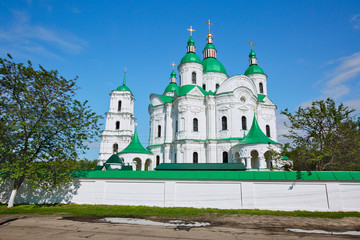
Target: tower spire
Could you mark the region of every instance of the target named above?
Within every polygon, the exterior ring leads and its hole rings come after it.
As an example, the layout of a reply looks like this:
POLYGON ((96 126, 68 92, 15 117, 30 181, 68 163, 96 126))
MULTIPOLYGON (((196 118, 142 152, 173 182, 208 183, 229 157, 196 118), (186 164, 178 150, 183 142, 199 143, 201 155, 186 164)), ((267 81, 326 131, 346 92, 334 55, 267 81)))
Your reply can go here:
POLYGON ((176 74, 174 70, 174 68, 176 65, 174 62, 174 60, 172 64, 171 64, 173 67, 173 69, 170 76, 171 83, 176 83, 176 74))
POLYGON ((213 44, 213 40, 212 35, 210 29, 211 25, 215 25, 214 24, 210 22, 210 19, 205 23, 209 25, 209 33, 207 35, 207 44, 204 49, 203 51, 204 59, 209 58, 209 57, 216 58, 216 50, 213 44))
POLYGON ((195 43, 192 37, 192 32, 193 32, 196 30, 192 28, 192 27, 191 25, 189 29, 187 29, 190 33, 190 37, 187 43, 187 53, 191 52, 194 53, 195 53, 195 43))
POLYGON ((126 85, 126 71, 127 69, 125 65, 124 72, 123 85, 126 85))
POLYGON ((249 41, 251 42, 247 43, 251 45, 251 50, 249 54, 249 63, 250 67, 252 65, 257 65, 257 60, 255 52, 253 50, 253 45, 255 45, 252 41, 252 40, 249 41))

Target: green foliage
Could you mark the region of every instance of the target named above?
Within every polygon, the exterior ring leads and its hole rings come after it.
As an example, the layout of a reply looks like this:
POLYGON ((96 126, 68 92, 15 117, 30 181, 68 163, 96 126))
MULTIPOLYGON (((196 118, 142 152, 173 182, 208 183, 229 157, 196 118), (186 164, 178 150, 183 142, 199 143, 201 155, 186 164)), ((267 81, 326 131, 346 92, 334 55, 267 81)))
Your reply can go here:
POLYGON ((0 181, 14 181, 14 189, 18 189, 25 179, 36 185, 54 186, 71 181, 70 174, 76 168, 75 159, 87 149, 85 142, 90 142, 99 135, 98 116, 91 110, 86 101, 82 102, 75 99, 76 85, 76 78, 68 80, 63 77, 55 70, 46 70, 40 65, 39 70, 35 70, 30 61, 26 65, 22 63, 15 63, 8 53, 8 59, 0 58, 0 162, 1 176, 0 181))
POLYGON ((281 113, 288 117, 290 124, 286 125, 290 130, 286 137, 293 141, 284 154, 294 160, 294 170, 318 170, 322 171, 327 170, 343 171, 350 170, 360 170, 360 156, 358 150, 360 146, 360 131, 359 129, 360 123, 359 119, 355 120, 350 114, 355 110, 350 110, 342 104, 336 105, 334 100, 329 98, 325 100, 311 102, 311 106, 304 108, 300 107, 294 114, 290 113, 287 109, 281 113))
POLYGON ((154 216, 166 218, 197 219, 204 217, 209 218, 215 218, 227 215, 238 214, 261 215, 286 216, 309 217, 334 218, 355 217, 360 218, 360 212, 320 212, 298 211, 276 211, 252 209, 219 209, 203 208, 199 209, 195 208, 171 207, 166 208, 162 207, 133 206, 105 205, 97 205, 55 204, 53 205, 20 205, 10 209, 0 205, 0 214, 38 214, 51 215, 56 213, 69 216, 94 217, 127 217, 148 218, 154 216))

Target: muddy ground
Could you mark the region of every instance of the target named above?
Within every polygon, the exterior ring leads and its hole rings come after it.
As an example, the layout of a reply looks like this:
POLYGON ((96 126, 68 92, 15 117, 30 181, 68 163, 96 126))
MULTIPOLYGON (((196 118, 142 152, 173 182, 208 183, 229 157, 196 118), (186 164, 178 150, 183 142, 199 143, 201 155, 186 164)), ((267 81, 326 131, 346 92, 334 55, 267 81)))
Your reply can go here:
MULTIPOLYGON (((190 220, 205 222, 210 222, 211 226, 194 228, 184 227, 146 226, 142 225, 122 224, 118 224, 102 222, 97 218, 64 217, 57 215, 48 216, 38 215, 0 215, 0 239, 5 240, 18 239, 16 240, 29 239, 33 240, 52 239, 144 239, 148 240, 153 239, 218 239, 222 240, 233 239, 315 239, 319 240, 324 239, 360 239, 360 236, 344 235, 336 235, 312 233, 299 233, 291 232, 285 229, 323 230, 333 232, 360 231, 360 218, 327 219, 323 218, 286 217, 278 216, 234 215, 213 218, 195 218, 190 220)), ((150 220, 164 222, 170 220, 151 216, 150 220)))

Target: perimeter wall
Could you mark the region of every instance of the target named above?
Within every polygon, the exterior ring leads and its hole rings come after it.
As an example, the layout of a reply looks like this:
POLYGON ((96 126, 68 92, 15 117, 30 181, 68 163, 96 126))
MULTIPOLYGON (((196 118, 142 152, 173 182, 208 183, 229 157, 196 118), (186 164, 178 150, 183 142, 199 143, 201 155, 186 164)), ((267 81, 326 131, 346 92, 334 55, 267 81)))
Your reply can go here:
MULTIPOLYGON (((331 211, 360 211, 360 181, 297 181, 243 180, 203 180, 175 179, 102 179, 80 178, 72 184, 51 190, 33 189, 29 184, 24 184, 20 189, 15 201, 17 203, 65 203, 88 204, 131 205, 140 205, 166 207, 186 207, 232 209, 253 209, 286 210, 331 211)), ((1 184, 0 202, 6 203, 11 192, 9 184, 1 184)))

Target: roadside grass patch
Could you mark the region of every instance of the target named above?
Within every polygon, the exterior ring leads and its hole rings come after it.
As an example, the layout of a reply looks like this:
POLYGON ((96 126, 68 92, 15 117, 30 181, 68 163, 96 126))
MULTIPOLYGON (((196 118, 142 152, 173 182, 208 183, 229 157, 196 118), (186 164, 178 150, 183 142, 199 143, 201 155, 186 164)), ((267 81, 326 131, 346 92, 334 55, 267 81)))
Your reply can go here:
POLYGON ((355 217, 360 218, 360 212, 321 212, 299 211, 276 211, 252 209, 228 210, 223 209, 199 208, 165 207, 167 208, 158 207, 136 206, 111 205, 61 204, 31 204, 29 205, 18 205, 12 208, 8 209, 6 205, 0 205, 0 214, 34 214, 49 215, 56 214, 77 217, 116 217, 139 218, 159 217, 173 219, 178 218, 185 219, 219 217, 226 215, 242 214, 253 215, 291 216, 300 217, 338 218, 351 217, 355 217))

